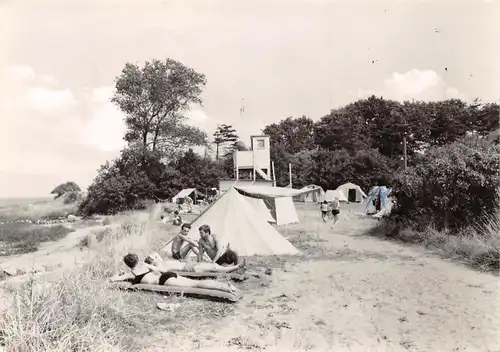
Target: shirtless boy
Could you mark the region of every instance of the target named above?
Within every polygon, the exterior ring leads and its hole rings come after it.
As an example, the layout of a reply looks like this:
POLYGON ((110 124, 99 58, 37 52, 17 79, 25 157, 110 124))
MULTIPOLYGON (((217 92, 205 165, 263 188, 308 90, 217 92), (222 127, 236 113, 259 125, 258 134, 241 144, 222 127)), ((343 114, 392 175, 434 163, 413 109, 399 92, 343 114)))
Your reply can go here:
POLYGON ((172 258, 178 260, 184 259, 191 250, 197 255, 199 256, 198 243, 192 239, 187 237, 189 232, 191 229, 191 225, 186 223, 181 226, 181 230, 179 234, 172 240, 172 258), (185 246, 184 242, 187 242, 185 246))
POLYGON ((203 257, 203 254, 206 253, 214 263, 219 265, 228 264, 238 265, 238 256, 236 252, 228 248, 224 251, 216 235, 211 233, 211 228, 207 225, 202 225, 199 228, 200 239, 198 240, 199 248, 198 261, 201 262, 203 257))

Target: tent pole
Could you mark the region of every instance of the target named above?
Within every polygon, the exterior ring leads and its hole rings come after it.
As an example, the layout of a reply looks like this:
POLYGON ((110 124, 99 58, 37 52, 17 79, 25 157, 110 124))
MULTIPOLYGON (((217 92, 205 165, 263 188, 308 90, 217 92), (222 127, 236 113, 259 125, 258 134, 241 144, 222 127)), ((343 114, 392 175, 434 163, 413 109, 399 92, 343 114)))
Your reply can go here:
POLYGON ((275 168, 274 161, 272 161, 272 168, 273 182, 273 186, 276 187, 276 179, 275 168))
POLYGON ((292 186, 292 165, 293 164, 289 163, 289 182, 290 188, 294 188, 292 186))

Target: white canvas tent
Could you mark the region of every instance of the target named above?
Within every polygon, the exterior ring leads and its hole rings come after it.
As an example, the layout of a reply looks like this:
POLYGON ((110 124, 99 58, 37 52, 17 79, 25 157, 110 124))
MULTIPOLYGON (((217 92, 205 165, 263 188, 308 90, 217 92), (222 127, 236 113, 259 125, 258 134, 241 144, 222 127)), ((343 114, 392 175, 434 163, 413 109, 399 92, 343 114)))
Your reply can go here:
POLYGON ((300 222, 293 201, 293 197, 304 193, 300 190, 278 187, 258 186, 248 186, 244 187, 235 187, 235 189, 245 196, 253 198, 262 199, 265 203, 277 225, 283 225, 300 222))
POLYGON ((276 222, 274 218, 272 216, 264 201, 264 200, 258 198, 254 198, 243 196, 242 196, 254 209, 260 216, 261 218, 262 219, 266 221, 271 223, 275 223, 276 222))
POLYGON ((300 195, 296 196, 295 196, 293 200, 298 202, 313 203, 318 203, 324 195, 324 191, 322 187, 315 185, 308 185, 299 190, 305 192, 300 195))
POLYGON ((321 201, 324 201, 331 202, 336 198, 341 202, 347 202, 347 199, 342 191, 338 190, 328 190, 321 199, 321 201))
POLYGON ((359 186, 355 184, 348 182, 338 187, 337 190, 341 191, 346 197, 347 195, 347 200, 350 202, 362 202, 367 196, 359 186))
POLYGON ((177 195, 172 198, 172 203, 176 204, 178 200, 181 199, 194 196, 195 197, 191 199, 196 202, 196 198, 204 195, 198 191, 194 188, 190 188, 188 189, 184 189, 177 194, 177 195))
MULTIPOLYGON (((199 237, 198 227, 205 224, 209 225, 213 233, 217 235, 221 242, 226 247, 228 246, 242 256, 263 255, 295 255, 301 253, 288 241, 254 209, 244 196, 233 188, 223 195, 194 220, 192 224, 192 229, 187 236, 197 241, 199 237)), ((161 251, 167 251, 171 254, 171 242, 161 251)))

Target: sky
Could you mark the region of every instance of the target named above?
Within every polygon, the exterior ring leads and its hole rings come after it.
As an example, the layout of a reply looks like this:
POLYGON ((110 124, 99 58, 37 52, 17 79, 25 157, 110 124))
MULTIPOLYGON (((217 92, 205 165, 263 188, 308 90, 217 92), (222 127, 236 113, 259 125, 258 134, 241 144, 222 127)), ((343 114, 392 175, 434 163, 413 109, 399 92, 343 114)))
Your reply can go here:
POLYGON ((260 133, 262 128, 289 116, 297 117, 305 115, 317 121, 332 109, 372 94, 398 100, 439 100, 456 97, 467 100, 499 101, 500 95, 499 65, 500 59, 500 0, 331 0, 67 0, 0 0, 0 197, 45 197, 58 184, 71 180, 85 188, 90 185, 100 165, 117 156, 124 145, 122 138, 125 130, 122 113, 110 102, 114 81, 127 62, 142 64, 147 60, 173 58, 206 75, 208 82, 203 94, 204 106, 193 106, 189 114, 190 122, 212 134, 218 123, 232 124, 247 145, 250 135, 260 133), (243 116, 238 113, 243 102, 245 109, 243 116))

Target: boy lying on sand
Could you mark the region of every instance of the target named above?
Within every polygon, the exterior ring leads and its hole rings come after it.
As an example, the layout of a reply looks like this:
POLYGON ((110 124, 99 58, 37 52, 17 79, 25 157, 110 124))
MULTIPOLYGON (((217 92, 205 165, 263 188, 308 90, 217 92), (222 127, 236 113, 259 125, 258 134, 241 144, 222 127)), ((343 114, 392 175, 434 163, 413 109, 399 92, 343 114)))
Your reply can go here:
POLYGON ((188 263, 172 260, 164 261, 158 253, 152 253, 145 259, 144 263, 150 266, 154 266, 158 270, 162 272, 173 271, 180 271, 202 273, 230 273, 243 268, 246 266, 246 260, 244 259, 237 265, 222 266, 218 264, 211 262, 186 262, 188 263))
POLYGON ((124 281, 129 281, 133 284, 149 284, 193 288, 197 288, 217 290, 234 294, 238 292, 237 288, 229 283, 223 283, 213 280, 194 280, 177 275, 171 270, 182 271, 207 272, 229 272, 237 270, 245 266, 244 260, 240 265, 231 267, 222 267, 212 263, 183 263, 175 261, 162 261, 158 254, 155 253, 147 257, 145 262, 139 262, 137 254, 127 254, 123 259, 125 264, 132 270, 128 273, 110 278, 111 282, 124 281))

